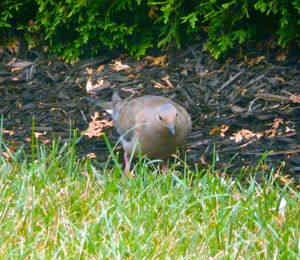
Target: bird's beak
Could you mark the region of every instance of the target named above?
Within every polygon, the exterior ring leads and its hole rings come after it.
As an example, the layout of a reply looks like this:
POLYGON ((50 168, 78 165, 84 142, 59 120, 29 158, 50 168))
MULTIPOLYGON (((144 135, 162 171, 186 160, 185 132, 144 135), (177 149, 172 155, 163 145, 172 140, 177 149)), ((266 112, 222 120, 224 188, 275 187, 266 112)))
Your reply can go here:
POLYGON ((173 136, 174 134, 175 136, 175 126, 172 122, 171 124, 168 124, 167 127, 173 136))

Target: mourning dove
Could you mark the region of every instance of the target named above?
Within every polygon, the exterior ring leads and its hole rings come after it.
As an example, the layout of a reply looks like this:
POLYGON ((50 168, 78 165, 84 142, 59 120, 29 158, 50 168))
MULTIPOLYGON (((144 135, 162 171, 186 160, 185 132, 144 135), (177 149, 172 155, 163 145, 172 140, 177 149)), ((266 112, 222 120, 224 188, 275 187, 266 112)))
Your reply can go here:
POLYGON ((145 96, 136 98, 128 101, 126 100, 122 100, 116 91, 112 96, 111 110, 111 114, 115 125, 120 136, 120 138, 124 151, 125 171, 129 169, 129 160, 131 153, 135 156, 139 153, 153 159, 166 159, 172 154, 176 152, 176 148, 182 145, 185 141, 187 136, 191 130, 191 120, 189 115, 183 107, 167 98, 158 96, 145 96))

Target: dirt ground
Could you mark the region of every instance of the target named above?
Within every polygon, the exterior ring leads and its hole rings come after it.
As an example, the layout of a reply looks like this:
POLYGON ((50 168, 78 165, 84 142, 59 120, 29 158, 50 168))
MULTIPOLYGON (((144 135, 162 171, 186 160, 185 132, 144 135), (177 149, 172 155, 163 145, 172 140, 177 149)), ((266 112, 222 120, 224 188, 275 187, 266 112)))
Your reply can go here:
POLYGON ((18 60, 13 53, 5 49, 0 55, 0 112, 3 116, 3 140, 13 152, 21 145, 29 146, 34 118, 34 131, 41 143, 50 143, 53 138, 61 138, 64 142, 70 137, 70 127, 77 129, 79 133, 85 133, 78 143, 77 151, 80 157, 89 156, 99 163, 107 161, 108 151, 102 137, 104 131, 114 145, 118 138, 109 117, 99 105, 104 101, 109 101, 114 90, 118 90, 122 97, 130 98, 148 94, 166 96, 185 106, 192 117, 193 129, 185 148, 188 164, 202 166, 211 163, 215 153, 216 163, 220 170, 225 169, 228 174, 236 174, 240 169, 257 165, 266 151, 270 151, 264 163, 266 169, 284 167, 283 173, 296 181, 300 179, 300 57, 291 57, 276 53, 261 56, 258 52, 239 59, 215 60, 202 50, 201 46, 196 46, 166 55, 148 56, 139 61, 123 56, 113 59, 106 57, 100 57, 82 61, 73 65, 67 64, 58 59, 37 53, 31 53, 26 60, 18 60))

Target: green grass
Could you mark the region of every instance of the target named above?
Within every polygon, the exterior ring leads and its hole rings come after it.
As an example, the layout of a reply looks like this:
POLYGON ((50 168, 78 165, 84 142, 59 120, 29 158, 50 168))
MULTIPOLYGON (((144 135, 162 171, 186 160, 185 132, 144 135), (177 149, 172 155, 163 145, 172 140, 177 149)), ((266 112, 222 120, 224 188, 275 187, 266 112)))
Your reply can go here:
MULTIPOLYGON (((300 193, 288 184, 280 187, 277 173, 270 172, 271 177, 259 184, 250 176, 247 181, 234 180, 220 173, 213 167, 192 172, 186 167, 182 175, 175 172, 177 166, 173 165, 168 174, 161 175, 151 163, 147 164, 142 160, 138 161, 135 170, 136 177, 132 178, 121 176, 119 164, 112 168, 96 166, 96 162, 92 162, 88 159, 78 159, 75 154, 75 141, 65 145, 40 146, 33 142, 34 150, 26 160, 21 149, 12 155, 10 160, 0 158, 0 257, 13 259, 29 257, 36 258, 123 258, 135 259, 162 258, 179 258, 206 259, 213 257, 224 259, 234 259, 240 257, 260 259, 299 259, 300 235, 300 193), (283 197, 286 202, 284 209, 279 209, 283 197)), ((259 164, 255 171, 261 171, 259 164)), ((6 149, 2 143, 2 150, 6 149)), ((113 160, 118 160, 116 155, 113 160)))

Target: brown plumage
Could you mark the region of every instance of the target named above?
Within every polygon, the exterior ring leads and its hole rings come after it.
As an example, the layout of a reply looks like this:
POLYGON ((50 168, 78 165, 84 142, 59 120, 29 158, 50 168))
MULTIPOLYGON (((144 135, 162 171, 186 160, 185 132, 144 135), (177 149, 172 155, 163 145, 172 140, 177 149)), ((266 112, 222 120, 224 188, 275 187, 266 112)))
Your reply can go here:
POLYGON ((125 159, 126 169, 128 166, 128 159, 132 152, 135 152, 135 155, 141 152, 141 154, 154 159, 166 159, 172 154, 176 152, 176 148, 182 145, 186 140, 187 135, 191 132, 191 120, 189 115, 185 109, 180 105, 167 98, 158 96, 146 96, 140 97, 127 101, 121 99, 117 93, 114 93, 112 99, 112 109, 111 113, 117 130, 121 137, 121 141, 125 152, 125 159))

